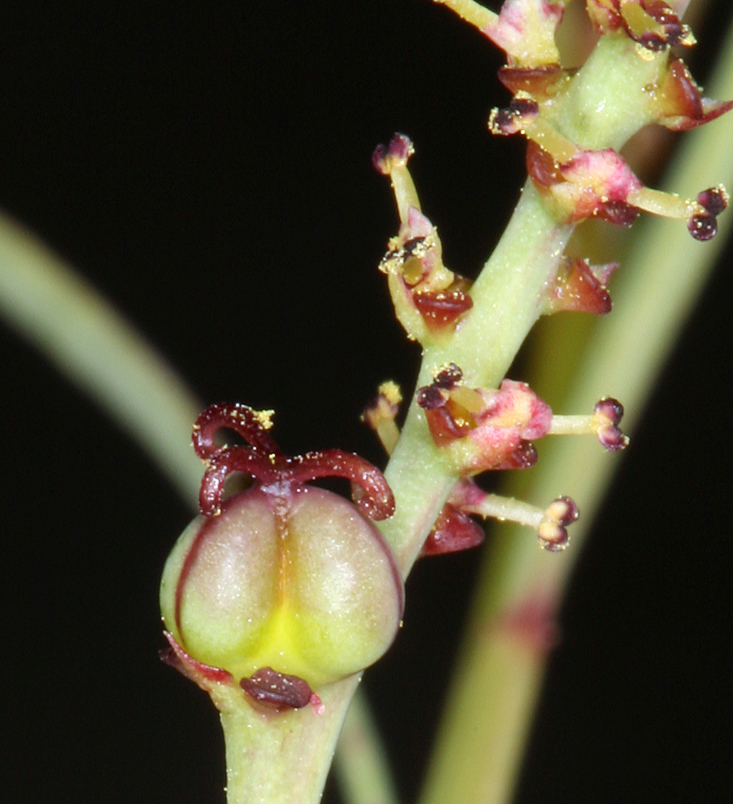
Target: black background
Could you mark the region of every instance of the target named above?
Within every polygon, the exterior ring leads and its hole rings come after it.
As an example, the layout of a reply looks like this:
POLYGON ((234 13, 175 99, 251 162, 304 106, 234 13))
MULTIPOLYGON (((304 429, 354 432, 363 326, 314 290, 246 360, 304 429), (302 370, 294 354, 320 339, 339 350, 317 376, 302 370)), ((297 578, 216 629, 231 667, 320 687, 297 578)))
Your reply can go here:
MULTIPOLYGON (((73 263, 156 343, 206 403, 228 399, 277 410, 277 439, 289 454, 337 445, 383 462, 375 441, 356 421, 377 383, 390 376, 410 387, 420 356, 393 319, 383 277, 374 269, 397 223, 388 183, 370 168, 371 149, 400 129, 418 145, 413 167, 425 211, 440 226, 448 266, 472 276, 499 237, 523 182, 522 142, 491 139, 484 125, 489 109, 508 98, 494 76, 501 58, 483 38, 426 0, 384 0, 356 3, 284 3, 20 4, 2 14, 0 49, 0 203, 73 263)), ((14 333, 0 328, 3 438, 3 755, 9 801, 223 802, 223 758, 216 714, 205 696, 159 663, 158 581, 165 555, 189 518, 189 507, 129 440, 14 333)), ((725 763, 693 779, 682 771, 731 748, 730 651, 730 336, 728 251, 662 380, 582 558, 563 610, 564 642, 554 655, 517 802, 664 800, 674 790, 689 801, 713 801, 725 763)), ((394 649, 367 678, 406 802, 414 800, 478 556, 474 553, 421 563, 409 581, 407 624, 394 649)), ((730 9, 723 2, 699 31, 700 75, 730 9)))

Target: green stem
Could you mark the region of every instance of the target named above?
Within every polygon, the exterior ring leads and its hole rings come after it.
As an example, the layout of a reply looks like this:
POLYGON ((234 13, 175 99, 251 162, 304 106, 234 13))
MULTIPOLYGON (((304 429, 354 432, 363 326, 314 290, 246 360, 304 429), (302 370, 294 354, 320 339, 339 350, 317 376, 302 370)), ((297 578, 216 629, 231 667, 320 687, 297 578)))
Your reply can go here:
POLYGON ((226 686, 212 692, 212 698, 219 709, 225 739, 227 772, 227 804, 317 804, 320 800, 338 736, 350 702, 360 679, 358 674, 330 685, 321 692, 323 712, 316 711, 312 706, 276 713, 259 711, 250 704, 239 688, 226 686))
POLYGON ((387 756, 379 736, 378 730, 364 692, 360 688, 353 699, 337 746, 334 767, 344 801, 350 804, 398 804, 398 798, 394 786, 387 756))
MULTIPOLYGON (((431 383, 435 369, 452 362, 460 366, 467 383, 476 387, 497 387, 540 314, 544 288, 552 281, 574 226, 559 223, 528 180, 505 233, 470 291, 474 304, 464 324, 445 345, 426 347, 418 379, 418 387, 431 383)), ((567 92, 557 103, 555 122, 566 136, 583 148, 619 147, 632 134, 651 119, 653 114, 646 89, 659 73, 659 60, 667 57, 663 54, 640 54, 637 46, 623 36, 603 36, 567 92)), ((403 575, 407 575, 456 480, 433 448, 423 413, 413 399, 401 437, 385 472, 397 500, 395 515, 380 527, 396 552, 403 575)))

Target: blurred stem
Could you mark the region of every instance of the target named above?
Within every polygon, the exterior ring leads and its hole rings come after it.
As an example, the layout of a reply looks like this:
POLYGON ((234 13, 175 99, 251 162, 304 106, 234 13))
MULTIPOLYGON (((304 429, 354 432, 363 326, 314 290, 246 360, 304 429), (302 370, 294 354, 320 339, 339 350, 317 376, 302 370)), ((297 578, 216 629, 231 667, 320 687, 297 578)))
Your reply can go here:
POLYGON ((334 769, 344 801, 350 804, 397 804, 398 800, 391 775, 388 758, 381 742, 376 724, 364 692, 360 690, 353 699, 338 744, 334 765, 334 769))
POLYGON ((191 426, 202 405, 164 359, 118 312, 115 308, 36 237, 15 221, 0 214, 0 313, 11 326, 39 349, 69 381, 87 393, 140 445, 187 500, 194 497, 201 478, 201 465, 190 447, 191 426))
MULTIPOLYGON (((604 454, 591 439, 566 438, 548 444, 532 477, 531 496, 542 505, 561 491, 577 500, 583 516, 573 528, 571 549, 549 561, 522 529, 502 526, 482 570, 472 615, 448 698, 421 804, 480 803, 502 804, 510 801, 541 683, 548 645, 541 638, 558 606, 572 568, 619 458, 604 454)), ((562 408, 573 411, 587 409, 602 393, 617 395, 627 408, 624 430, 633 431, 655 381, 703 287, 733 223, 729 214, 721 216, 719 237, 706 245, 694 241, 683 227, 663 220, 646 219, 625 261, 623 286, 614 291, 615 313, 597 323, 562 408)), ((668 189, 693 196, 701 189, 722 181, 733 185, 733 117, 727 116, 688 135, 665 182, 668 189)), ((711 97, 733 97, 733 28, 720 55, 710 89, 711 97)), ((548 368, 551 359, 538 360, 548 368)))

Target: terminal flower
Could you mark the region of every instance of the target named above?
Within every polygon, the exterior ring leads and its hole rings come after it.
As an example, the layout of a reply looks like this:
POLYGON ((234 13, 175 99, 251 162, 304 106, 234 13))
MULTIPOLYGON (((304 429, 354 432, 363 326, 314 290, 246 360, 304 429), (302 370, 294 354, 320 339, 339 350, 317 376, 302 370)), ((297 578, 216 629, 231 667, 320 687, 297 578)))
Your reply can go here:
POLYGON ((395 507, 391 492, 380 471, 357 456, 333 450, 289 458, 282 453, 269 434, 271 412, 258 412, 241 405, 215 405, 202 413, 194 428, 194 449, 208 463, 201 489, 201 513, 181 535, 166 564, 161 587, 161 606, 175 665, 206 688, 213 683, 238 684, 252 702, 277 709, 304 707, 319 687, 364 669, 384 654, 397 632, 402 611, 402 582, 390 548, 369 519, 388 518, 395 507), (356 505, 329 491, 306 484, 308 480, 328 476, 345 477, 354 484, 356 505), (232 472, 244 472, 255 481, 247 490, 224 499, 224 482, 232 472), (232 430, 248 442, 243 446, 217 446, 213 437, 220 429, 232 430))

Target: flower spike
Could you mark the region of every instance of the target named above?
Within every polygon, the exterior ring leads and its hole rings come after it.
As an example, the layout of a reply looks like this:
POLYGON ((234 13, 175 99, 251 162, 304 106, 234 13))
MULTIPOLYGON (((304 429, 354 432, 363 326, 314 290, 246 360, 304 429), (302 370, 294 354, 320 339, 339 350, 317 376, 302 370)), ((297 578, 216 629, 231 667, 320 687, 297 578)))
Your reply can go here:
MULTIPOLYGON (((589 218, 599 218, 618 225, 630 226, 642 211, 683 221, 695 240, 709 240, 717 231, 716 217, 728 206, 728 196, 722 185, 704 190, 691 200, 645 187, 617 151, 609 147, 587 148, 567 137, 566 106, 574 103, 575 72, 563 69, 554 38, 566 4, 561 0, 505 0, 498 15, 473 0, 435 0, 468 21, 507 53, 507 63, 498 77, 514 96, 507 108, 493 110, 488 122, 492 133, 505 136, 521 133, 528 139, 527 169, 534 186, 557 221, 572 225, 589 218)), ((624 408, 613 398, 601 399, 590 416, 557 416, 526 384, 504 380, 498 389, 468 388, 457 365, 436 367, 432 383, 417 390, 416 402, 423 410, 433 442, 465 490, 471 477, 483 471, 530 467, 538 458, 532 442, 546 434, 593 433, 608 451, 624 450, 629 440, 618 427, 624 408)), ((410 336, 426 346, 445 343, 471 312, 470 284, 445 268, 437 230, 422 212, 406 163, 415 150, 408 138, 397 134, 388 146, 380 146, 372 157, 376 168, 391 177, 402 226, 379 267, 387 276, 398 318, 410 336)), ((638 47, 623 50, 648 66, 648 77, 639 100, 638 119, 679 130, 706 123, 733 107, 733 102, 716 102, 705 98, 682 61, 670 55, 670 47, 694 45, 694 37, 670 5, 660 0, 586 0, 587 13, 600 34, 633 40, 638 47)), ((617 264, 593 265, 587 260, 561 255, 557 272, 548 278, 539 307, 542 314, 568 310, 604 314, 612 309, 607 284, 617 264)), ((467 547, 480 541, 480 533, 471 518, 471 502, 456 494, 450 496, 422 553, 433 554, 467 547)), ((567 525, 578 516, 573 502, 560 497, 543 511, 525 512, 548 549, 562 549, 567 541, 567 525)), ((396 412, 383 398, 364 416, 390 451, 397 441, 396 412)), ((480 512, 503 511, 506 504, 475 491, 481 498, 480 512)), ((512 503, 515 515, 523 504, 512 503)))
MULTIPOLYGON (((506 108, 492 110, 488 125, 493 134, 506 136, 521 133, 528 138, 527 167, 533 183, 560 221, 572 224, 594 216, 619 225, 630 225, 642 211, 684 221, 694 239, 707 240, 716 235, 716 214, 703 199, 713 192, 722 203, 713 205, 724 209, 728 197, 722 187, 704 191, 694 201, 646 188, 613 149, 586 150, 565 137, 555 125, 574 77, 560 66, 553 38, 565 4, 542 0, 506 0, 498 16, 467 0, 445 3, 507 51, 509 63, 498 76, 515 97, 506 108), (543 45, 529 33, 540 30, 543 45)), ((667 54, 671 46, 695 44, 690 30, 663 0, 587 0, 587 12, 601 34, 628 36, 646 51, 666 53, 655 61, 657 76, 650 82, 642 104, 648 119, 674 130, 683 130, 711 121, 733 107, 733 101, 719 102, 705 98, 682 61, 667 54)))

